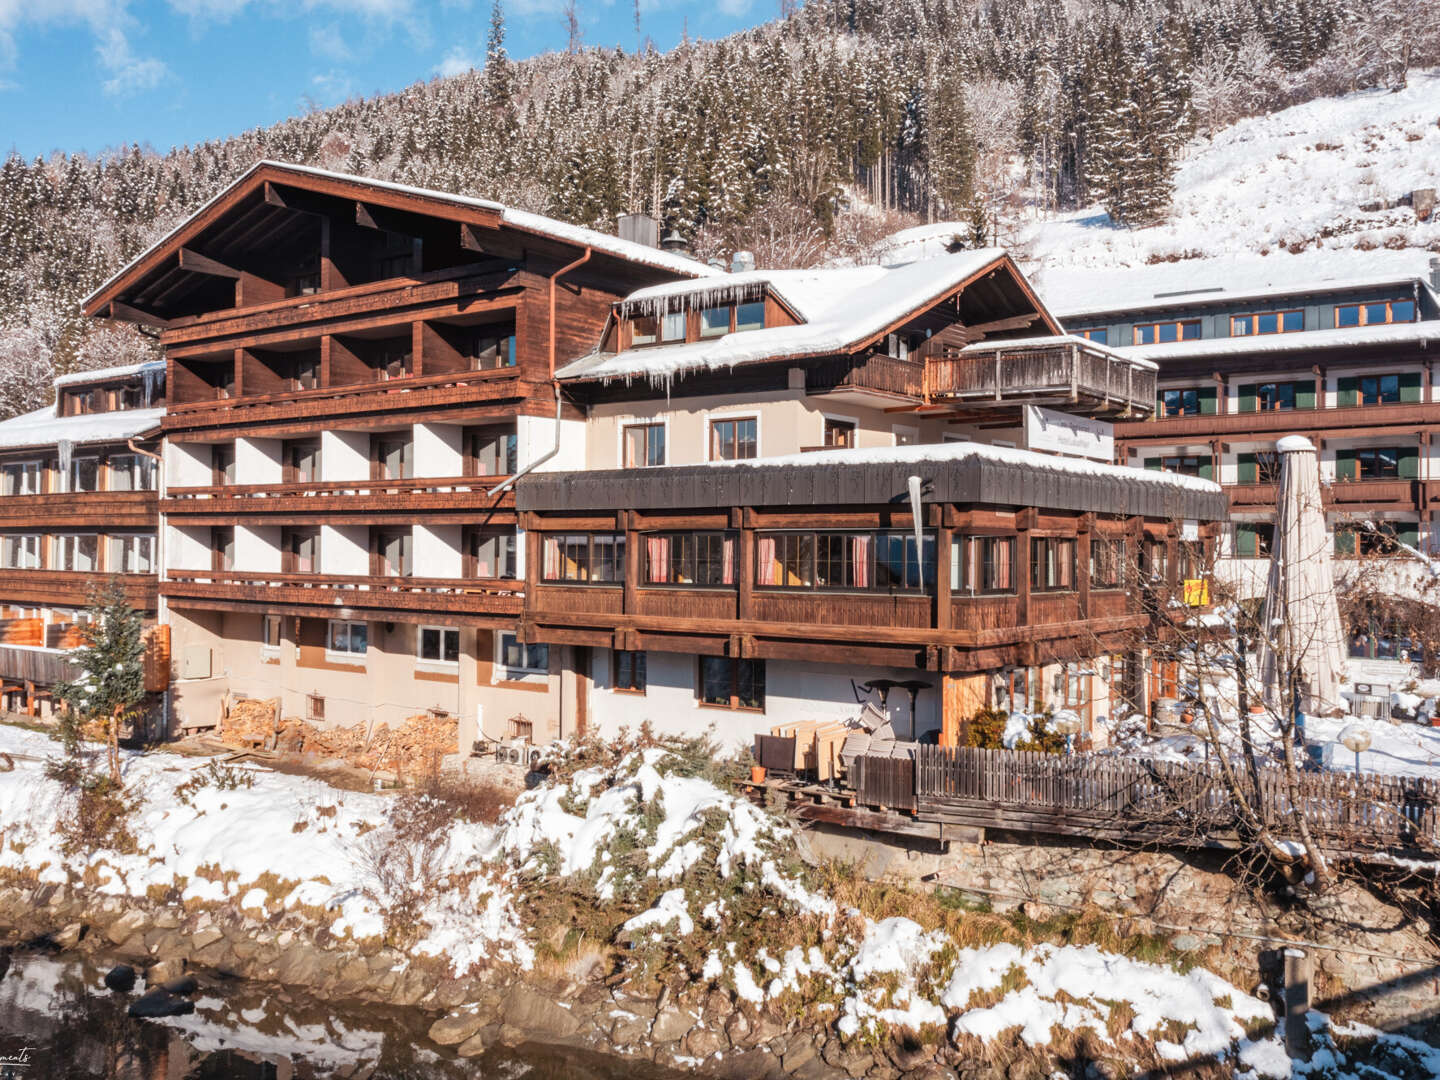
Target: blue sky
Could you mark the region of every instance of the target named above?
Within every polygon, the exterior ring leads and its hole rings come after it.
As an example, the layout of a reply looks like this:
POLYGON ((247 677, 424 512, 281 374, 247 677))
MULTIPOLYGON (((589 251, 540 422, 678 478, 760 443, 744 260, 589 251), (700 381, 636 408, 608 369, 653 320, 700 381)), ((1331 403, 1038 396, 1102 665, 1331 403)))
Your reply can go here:
MULTIPOLYGON (((13 148, 28 157, 60 150, 95 152, 121 144, 147 143, 159 150, 232 134, 354 96, 367 96, 482 63, 491 0, 0 0, 0 155, 13 148)), ((777 16, 776 0, 641 0, 642 31, 662 49, 673 46, 687 29, 692 37, 714 38, 777 16)), ((567 46, 562 0, 506 0, 507 48, 516 59, 567 46)), ((586 44, 636 48, 633 0, 576 0, 586 44)))

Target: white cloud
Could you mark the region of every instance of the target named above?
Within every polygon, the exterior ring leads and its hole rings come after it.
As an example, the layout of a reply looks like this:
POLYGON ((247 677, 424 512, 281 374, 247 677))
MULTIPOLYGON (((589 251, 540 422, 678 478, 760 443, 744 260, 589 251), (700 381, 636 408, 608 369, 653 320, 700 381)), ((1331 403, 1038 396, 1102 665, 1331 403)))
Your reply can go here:
POLYGON ((309 36, 310 49, 314 54, 336 62, 344 62, 353 59, 354 54, 345 41, 338 25, 334 22, 321 26, 310 27, 309 36))
POLYGON ((122 95, 153 88, 170 75, 168 67, 158 58, 137 55, 130 40, 138 24, 128 11, 128 0, 45 0, 35 3, 24 0, 0 0, 0 70, 13 67, 19 58, 18 34, 26 28, 78 25, 88 28, 95 40, 95 54, 105 78, 101 85, 106 94, 122 95))
POLYGON ((456 76, 483 65, 483 60, 470 51, 460 46, 456 46, 447 52, 440 62, 434 69, 435 74, 444 77, 456 76))
POLYGON ((312 76, 311 84, 319 101, 325 104, 336 104, 345 100, 351 96, 353 88, 352 82, 348 74, 339 70, 330 71, 312 76))

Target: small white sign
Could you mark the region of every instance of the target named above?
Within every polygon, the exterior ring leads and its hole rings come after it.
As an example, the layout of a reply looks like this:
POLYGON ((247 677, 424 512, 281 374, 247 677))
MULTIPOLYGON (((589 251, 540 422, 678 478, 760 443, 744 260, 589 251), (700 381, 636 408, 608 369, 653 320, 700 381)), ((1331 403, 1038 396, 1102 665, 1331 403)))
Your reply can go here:
POLYGON ((1113 424, 1107 422, 1061 412, 1027 404, 1024 419, 1027 449, 1079 456, 1110 463, 1114 460, 1113 424))

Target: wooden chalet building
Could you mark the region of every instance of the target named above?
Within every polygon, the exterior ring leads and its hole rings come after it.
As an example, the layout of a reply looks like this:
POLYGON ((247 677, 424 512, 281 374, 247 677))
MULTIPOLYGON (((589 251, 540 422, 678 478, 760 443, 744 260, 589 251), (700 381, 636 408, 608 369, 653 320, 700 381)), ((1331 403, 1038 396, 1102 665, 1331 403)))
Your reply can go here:
POLYGON ((1155 414, 1144 421, 1118 424, 1114 433, 1120 462, 1219 480, 1228 492, 1232 521, 1220 549, 1220 570, 1253 591, 1262 588, 1274 526, 1276 439, 1293 433, 1316 441, 1336 555, 1342 560, 1390 549, 1386 536, 1430 552, 1440 546, 1436 514, 1440 509, 1440 393, 1434 366, 1440 354, 1440 265, 1423 252, 1338 253, 1273 256, 1263 271, 1223 264, 1159 268, 1084 276, 1083 281, 1057 280, 1054 291, 1070 331, 1159 365, 1155 414))
POLYGON ((511 475, 527 468, 584 467, 582 413, 561 401, 551 379, 557 366, 592 346, 616 300, 642 287, 715 273, 692 259, 479 200, 263 161, 97 290, 84 305, 90 315, 155 327, 167 355, 160 604, 172 629, 176 676, 175 728, 213 725, 225 695, 280 699, 284 713, 328 724, 394 721, 429 711, 461 717, 461 738, 554 735, 552 699, 560 693, 561 668, 542 645, 521 645, 514 633, 522 612, 523 545, 517 545, 511 475))
POLYGON ((522 639, 565 650, 576 679, 562 726, 610 733, 645 721, 660 729, 693 732, 714 724, 722 739, 742 742, 789 721, 852 716, 863 701, 884 705, 899 732, 950 740, 983 704, 1026 709, 1073 708, 1088 725, 1143 703, 1144 640, 1158 630, 1146 598, 1182 592, 1184 579, 1202 576, 1207 541, 1225 505, 1214 483, 1114 467, 1102 417, 1146 415, 1153 406, 1154 366, 1064 335, 1005 253, 983 249, 892 267, 742 273, 645 289, 616 304, 596 350, 559 370, 560 381, 587 418, 587 470, 523 477, 516 498, 528 547, 522 639), (1076 460, 1025 450, 1030 445, 1102 459, 1076 460))
MULTIPOLYGON (((153 621, 157 608, 157 504, 159 439, 166 398, 164 363, 158 362, 65 375, 55 380, 55 403, 0 423, 0 708, 30 715, 49 715, 49 686, 75 675, 64 654, 96 588, 115 575, 123 584, 130 602, 153 621)), ((163 671, 152 680, 152 691, 164 689, 163 671)))

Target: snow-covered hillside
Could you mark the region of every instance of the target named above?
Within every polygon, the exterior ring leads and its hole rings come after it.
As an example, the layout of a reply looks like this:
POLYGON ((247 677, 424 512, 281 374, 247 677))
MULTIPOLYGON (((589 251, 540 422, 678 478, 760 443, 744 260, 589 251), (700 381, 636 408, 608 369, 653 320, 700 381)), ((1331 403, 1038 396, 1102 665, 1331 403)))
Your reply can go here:
POLYGON ((1440 187, 1440 71, 1414 72, 1405 91, 1366 90, 1337 98, 1321 99, 1235 124, 1211 138, 1193 142, 1176 175, 1173 210, 1166 224, 1134 231, 1114 227, 1102 209, 1093 207, 1025 227, 1021 234, 1028 268, 1045 287, 1047 271, 1136 267, 1179 260, 1228 259, 1244 265, 1264 258, 1282 264, 1299 252, 1411 248, 1440 252, 1440 212, 1422 224, 1410 207, 1361 209, 1398 199, 1416 189, 1440 187))

